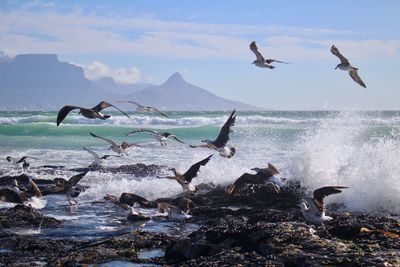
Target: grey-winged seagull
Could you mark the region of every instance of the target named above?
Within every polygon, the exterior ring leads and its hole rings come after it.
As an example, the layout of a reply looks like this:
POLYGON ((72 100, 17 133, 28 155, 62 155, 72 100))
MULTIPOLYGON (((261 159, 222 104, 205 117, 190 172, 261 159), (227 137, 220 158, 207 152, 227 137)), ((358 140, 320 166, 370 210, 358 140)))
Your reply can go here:
POLYGON ((190 191, 192 192, 196 191, 195 186, 192 185, 191 182, 194 177, 197 177, 197 173, 199 172, 200 166, 205 166, 208 162, 212 156, 213 155, 211 155, 206 158, 194 164, 190 167, 188 171, 187 171, 183 174, 180 173, 174 168, 169 169, 174 172, 174 176, 164 176, 166 177, 157 176, 157 178, 164 178, 176 180, 182 187, 182 188, 186 193, 186 191, 190 191))
POLYGON ((160 133, 159 132, 145 129, 136 129, 138 130, 134 130, 126 134, 127 136, 139 133, 148 133, 152 135, 159 141, 161 145, 166 145, 166 141, 170 139, 173 139, 181 143, 185 143, 185 142, 181 140, 175 135, 168 132, 160 133))
POLYGON ((315 190, 313 193, 313 198, 309 197, 303 200, 300 206, 302 213, 306 220, 312 223, 317 224, 321 224, 325 221, 332 220, 332 217, 326 216, 325 211, 324 203, 323 201, 324 197, 342 192, 341 189, 346 189, 349 187, 341 186, 326 186, 315 190))
POLYGON ((103 101, 100 102, 100 103, 92 108, 83 108, 83 107, 67 105, 61 108, 58 113, 57 120, 57 127, 62 122, 69 113, 71 111, 75 109, 80 109, 79 114, 86 118, 92 119, 96 119, 96 118, 104 120, 109 118, 111 117, 110 115, 99 113, 104 109, 110 107, 114 107, 126 116, 130 118, 131 118, 128 114, 123 111, 115 106, 107 102, 103 101))
POLYGON ((287 62, 271 59, 265 59, 259 51, 255 41, 253 41, 250 45, 250 50, 255 54, 257 59, 253 61, 252 65, 253 64, 254 64, 259 67, 264 68, 268 68, 272 69, 276 67, 270 64, 274 62, 289 64, 287 62))
POLYGON ((341 70, 348 71, 351 78, 357 83, 363 87, 366 88, 366 86, 365 84, 359 76, 357 71, 358 69, 350 64, 347 58, 343 56, 335 45, 332 45, 331 50, 330 50, 332 54, 336 56, 340 59, 341 63, 336 66, 335 69, 339 68, 341 70))
POLYGON ((101 165, 105 159, 106 159, 110 157, 119 157, 121 156, 113 155, 107 155, 109 154, 104 155, 101 157, 95 152, 92 150, 84 147, 83 149, 85 150, 92 155, 94 159, 90 166, 88 167, 97 167, 101 165))
POLYGON ((101 139, 107 142, 111 145, 109 148, 111 150, 119 154, 120 155, 124 155, 122 154, 128 155, 126 151, 124 150, 132 146, 140 146, 135 144, 124 142, 123 141, 120 145, 113 141, 107 138, 102 137, 89 132, 89 134, 93 137, 101 139))
POLYGON ((231 131, 230 127, 234 126, 234 125, 236 118, 236 112, 237 111, 233 110, 230 116, 225 123, 221 129, 217 139, 216 139, 212 141, 207 139, 201 141, 205 143, 206 144, 198 145, 191 145, 189 146, 193 148, 200 147, 206 147, 210 149, 213 149, 219 152, 221 156, 225 157, 230 158, 234 155, 236 150, 235 148, 230 146, 226 146, 227 143, 229 139, 229 134, 231 131))
POLYGON ((123 103, 129 103, 133 104, 137 106, 136 109, 137 112, 150 112, 157 113, 167 118, 169 118, 169 117, 158 109, 154 107, 146 106, 140 104, 134 101, 118 101, 116 102, 123 103))

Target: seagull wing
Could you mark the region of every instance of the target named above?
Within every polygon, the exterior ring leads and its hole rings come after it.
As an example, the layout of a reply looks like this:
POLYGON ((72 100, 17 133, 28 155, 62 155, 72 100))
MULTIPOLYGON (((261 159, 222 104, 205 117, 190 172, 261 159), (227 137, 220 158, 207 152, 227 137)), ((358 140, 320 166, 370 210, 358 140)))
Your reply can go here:
POLYGON ((352 79, 360 85, 365 88, 366 88, 366 85, 365 84, 359 76, 357 70, 353 69, 354 70, 349 71, 349 74, 352 79))
POLYGON ((83 172, 71 177, 68 181, 67 183, 69 184, 67 186, 66 189, 72 188, 71 187, 76 185, 89 171, 90 170, 83 172))
POLYGON ((134 134, 143 132, 144 133, 148 133, 154 135, 158 135, 160 134, 156 131, 149 130, 145 129, 138 129, 127 133, 126 135, 128 136, 134 134))
POLYGON ((258 48, 255 41, 253 41, 250 45, 250 50, 253 51, 253 52, 256 56, 257 57, 257 61, 261 62, 265 62, 265 59, 264 58, 258 50, 258 48))
POLYGON ((266 59, 265 62, 268 64, 272 64, 270 63, 276 62, 280 63, 289 64, 288 62, 279 61, 279 60, 270 59, 266 59))
POLYGON ((71 111, 75 109, 85 109, 77 106, 73 106, 67 105, 63 107, 59 110, 57 117, 57 127, 62 122, 69 113, 71 111))
POLYGON ((24 162, 27 158, 37 159, 39 158, 28 156, 23 156, 23 157, 16 162, 16 163, 20 163, 24 162))
POLYGON ((123 101, 118 101, 116 102, 123 103, 128 103, 136 105, 137 107, 144 108, 144 106, 134 101, 126 100, 127 101, 121 100, 123 101))
POLYGON ((221 129, 219 134, 216 140, 214 141, 213 142, 214 145, 218 147, 222 147, 225 146, 229 139, 229 134, 231 131, 231 126, 235 126, 234 125, 236 118, 236 112, 237 111, 233 110, 230 116, 221 129))
POLYGON ((331 50, 330 50, 333 55, 337 56, 340 60, 342 64, 349 64, 349 62, 339 51, 336 46, 332 45, 331 50))
POLYGON ((155 112, 158 113, 163 116, 167 118, 169 118, 169 117, 158 109, 154 107, 148 107, 151 112, 155 112))
POLYGON ((132 118, 129 115, 117 107, 105 101, 101 101, 100 103, 92 108, 92 110, 94 110, 98 112, 99 112, 106 108, 111 106, 112 107, 113 107, 122 113, 126 116, 130 118, 132 118))
POLYGON ((181 143, 185 144, 185 142, 181 140, 175 135, 172 135, 169 137, 181 143))
POLYGON ((96 135, 90 132, 88 133, 93 137, 101 139, 109 143, 113 146, 120 146, 117 144, 113 141, 109 139, 96 135))
POLYGON ((94 151, 87 148, 83 147, 83 149, 90 153, 95 159, 100 159, 99 155, 95 152, 94 151))
POLYGON ((200 168, 200 166, 205 166, 213 155, 211 155, 206 158, 198 162, 191 166, 187 172, 182 175, 185 177, 186 182, 191 182, 192 179, 197 176, 197 174, 200 168))
POLYGON ((342 192, 341 189, 346 189, 349 187, 341 186, 325 186, 327 187, 322 187, 318 189, 316 189, 313 193, 314 198, 319 207, 321 211, 322 212, 324 208, 324 204, 323 201, 324 197, 342 192))

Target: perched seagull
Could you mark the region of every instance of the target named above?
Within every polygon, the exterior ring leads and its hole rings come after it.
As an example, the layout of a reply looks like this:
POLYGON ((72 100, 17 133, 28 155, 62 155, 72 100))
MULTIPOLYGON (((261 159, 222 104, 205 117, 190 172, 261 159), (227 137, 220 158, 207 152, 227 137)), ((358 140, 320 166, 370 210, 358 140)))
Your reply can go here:
POLYGON ((103 101, 97 105, 92 108, 85 108, 77 106, 73 106, 67 105, 61 108, 58 113, 57 120, 57 127, 62 122, 69 113, 71 111, 75 109, 79 109, 80 110, 78 114, 80 114, 84 117, 91 119, 96 119, 96 118, 104 120, 109 118, 111 117, 110 115, 99 113, 104 109, 110 107, 114 107, 126 116, 130 118, 131 118, 128 114, 123 111, 115 106, 107 102, 103 101))
POLYGON ((103 162, 103 161, 109 157, 119 157, 121 156, 113 155, 104 155, 101 157, 95 152, 94 151, 84 147, 83 149, 87 151, 89 153, 94 157, 94 159, 90 166, 91 167, 95 167, 100 166, 103 162))
POLYGON ((160 213, 164 213, 167 212, 168 214, 168 219, 174 221, 182 221, 186 219, 191 218, 192 216, 187 214, 177 207, 168 203, 160 202, 158 204, 158 210, 160 213))
POLYGON ((324 203, 323 201, 324 197, 342 192, 341 189, 346 189, 349 187, 341 186, 326 186, 315 190, 313 193, 313 198, 306 198, 300 205, 301 210, 303 215, 309 222, 317 224, 321 224, 325 221, 332 220, 332 217, 326 216, 325 211, 324 203))
POLYGON ((341 63, 336 66, 335 69, 339 68, 341 70, 348 71, 351 78, 360 85, 365 88, 366 88, 366 85, 358 75, 358 71, 357 73, 358 68, 355 67, 350 64, 347 58, 344 57, 339 51, 336 46, 332 45, 331 50, 330 50, 332 54, 336 56, 340 59, 341 63))
POLYGON ((254 168, 250 169, 253 170, 259 175, 261 175, 265 177, 267 181, 272 183, 279 187, 282 187, 285 183, 286 178, 282 178, 278 176, 275 175, 279 174, 279 172, 277 168, 270 163, 268 163, 268 167, 266 168, 254 168))
POLYGON ((229 139, 229 134, 231 131, 231 126, 235 126, 234 125, 236 118, 236 112, 237 111, 233 110, 230 116, 221 129, 219 134, 216 140, 213 141, 209 140, 202 140, 205 144, 194 146, 195 145, 191 145, 189 146, 193 148, 200 147, 207 147, 211 149, 213 149, 219 152, 221 156, 225 157, 230 158, 235 155, 235 149, 234 147, 226 146, 227 143, 229 139))
POLYGON ((159 141, 161 145, 166 145, 166 141, 169 139, 173 139, 181 143, 185 144, 185 142, 184 142, 178 138, 177 137, 177 136, 168 132, 160 133, 159 132, 145 129, 137 129, 139 130, 134 130, 126 134, 127 136, 132 135, 138 133, 148 133, 154 136, 154 138, 158 140, 159 141))
POLYGON ((124 155, 122 154, 128 155, 126 151, 124 150, 132 146, 139 146, 131 143, 123 142, 119 145, 113 141, 109 139, 96 135, 90 132, 88 133, 93 137, 101 139, 111 144, 112 145, 108 148, 111 150, 119 154, 120 155, 124 155))
POLYGON ((198 171, 199 173, 200 166, 205 166, 208 162, 212 156, 213 155, 211 155, 206 158, 192 165, 186 173, 182 174, 178 172, 175 168, 171 168, 170 170, 174 173, 174 176, 167 176, 165 177, 157 176, 157 178, 164 178, 176 180, 182 187, 185 192, 189 191, 193 192, 197 190, 196 189, 195 186, 191 184, 192 179, 197 176, 198 171))
POLYGON ((134 101, 118 101, 116 102, 123 103, 129 103, 133 104, 137 106, 136 109, 137 112, 149 112, 158 113, 163 116, 167 118, 170 118, 165 114, 163 113, 158 109, 154 107, 146 106, 144 106, 134 101))
POLYGON ((142 213, 138 211, 135 210, 134 207, 131 207, 131 209, 129 213, 128 212, 127 220, 134 222, 142 221, 146 221, 151 219, 150 217, 146 216, 142 213))
POLYGON ((289 64, 287 62, 271 59, 264 59, 264 58, 258 50, 258 48, 255 41, 253 41, 250 45, 250 50, 255 54, 257 59, 255 60, 254 60, 252 64, 254 64, 259 67, 264 68, 268 68, 272 69, 276 67, 272 65, 269 65, 274 62, 289 64))

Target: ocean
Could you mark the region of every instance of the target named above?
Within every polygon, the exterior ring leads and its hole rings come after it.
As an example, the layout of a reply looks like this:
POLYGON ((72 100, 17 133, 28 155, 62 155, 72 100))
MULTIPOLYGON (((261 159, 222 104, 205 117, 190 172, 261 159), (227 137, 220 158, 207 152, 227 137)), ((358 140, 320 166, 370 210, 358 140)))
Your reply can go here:
MULTIPOLYGON (((76 173, 37 174, 35 167, 46 165, 61 165, 70 168, 87 167, 92 161, 91 155, 82 149, 90 148, 102 155, 110 152, 106 143, 90 136, 89 132, 120 142, 124 141, 136 143, 142 146, 128 149, 129 156, 108 158, 103 166, 115 166, 138 163, 168 165, 184 173, 192 164, 214 153, 208 165, 204 166, 193 184, 208 183, 227 185, 231 183, 245 172, 251 172, 252 167, 264 167, 269 162, 276 166, 287 179, 300 181, 310 192, 319 187, 329 185, 340 185, 350 187, 341 193, 327 198, 326 202, 343 202, 349 211, 389 214, 400 214, 400 111, 289 111, 237 112, 237 119, 228 143, 236 148, 236 155, 230 159, 220 157, 217 152, 204 148, 191 148, 187 145, 173 141, 162 147, 150 134, 142 133, 126 137, 126 132, 141 128, 171 132, 188 144, 199 144, 202 139, 215 139, 221 127, 229 116, 230 112, 166 112, 172 118, 165 118, 150 114, 132 114, 132 120, 116 112, 111 112, 112 118, 105 120, 86 119, 73 112, 58 128, 55 123, 58 112, 19 111, 15 112, 0 112, 0 172, 2 176, 20 174, 22 170, 13 166, 5 160, 6 156, 20 157, 27 155, 39 158, 30 160, 32 170, 27 172, 34 177, 52 179, 56 177, 68 178, 76 173)), ((76 213, 70 213, 65 196, 48 195, 47 206, 41 210, 44 214, 68 222, 64 229, 48 230, 42 234, 61 238, 65 235, 75 235, 80 238, 90 238, 126 230, 133 226, 125 225, 119 220, 126 217, 126 211, 117 212, 108 206, 92 204, 108 194, 134 193, 149 199, 174 196, 182 192, 182 188, 174 181, 152 177, 135 177, 131 175, 90 172, 80 183, 90 187, 77 197, 79 204, 76 213)), ((153 221, 145 226, 147 231, 173 230, 172 223, 164 225, 153 221)), ((190 232, 196 225, 185 224, 181 230, 190 232)), ((142 210, 148 214, 154 211, 142 210)))

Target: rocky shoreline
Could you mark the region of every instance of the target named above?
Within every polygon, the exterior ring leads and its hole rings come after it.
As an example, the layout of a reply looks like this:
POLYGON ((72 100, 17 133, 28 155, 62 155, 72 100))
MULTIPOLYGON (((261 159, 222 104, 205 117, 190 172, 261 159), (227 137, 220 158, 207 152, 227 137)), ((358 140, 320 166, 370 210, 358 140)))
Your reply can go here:
MULTIPOLYGON (((163 233, 145 232, 139 227, 133 231, 106 238, 92 240, 54 239, 32 235, 19 235, 9 230, 15 228, 40 228, 63 227, 63 222, 43 215, 38 211, 29 207, 18 205, 13 208, 0 210, 0 266, 79 266, 87 264, 98 264, 122 261, 137 263, 139 266, 149 264, 167 266, 357 266, 400 266, 400 224, 399 217, 381 216, 348 212, 339 204, 327 206, 327 210, 333 220, 322 225, 314 225, 306 222, 297 204, 306 192, 299 182, 290 182, 278 192, 268 184, 250 184, 243 187, 237 194, 227 195, 225 186, 201 185, 196 193, 185 194, 172 198, 165 198, 146 202, 128 191, 119 201, 131 206, 135 201, 149 208, 155 207, 157 202, 166 202, 188 212, 192 217, 181 223, 196 223, 202 227, 188 235, 175 235, 163 233), (142 256, 147 251, 149 255, 142 256)), ((153 174, 166 168, 152 166, 148 170, 153 174)), ((140 175, 146 175, 145 167, 140 166, 140 175)))

